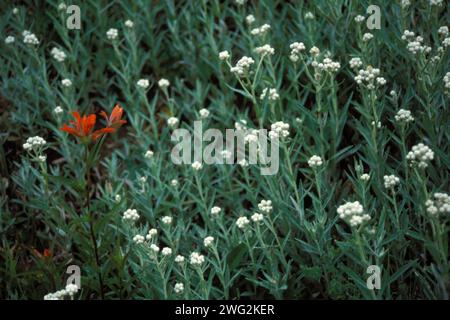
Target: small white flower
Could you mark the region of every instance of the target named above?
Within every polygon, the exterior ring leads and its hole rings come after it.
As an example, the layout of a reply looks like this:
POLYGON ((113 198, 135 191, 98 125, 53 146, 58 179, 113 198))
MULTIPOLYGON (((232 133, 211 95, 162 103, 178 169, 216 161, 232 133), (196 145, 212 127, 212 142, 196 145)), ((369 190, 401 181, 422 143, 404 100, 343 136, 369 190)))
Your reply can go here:
POLYGON ((236 224, 239 229, 244 229, 249 223, 250 222, 248 218, 244 216, 239 217, 236 221, 236 224))
POLYGON ((260 223, 259 222, 263 221, 264 217, 263 214, 258 213, 254 213, 251 217, 251 220, 256 223, 260 223))
POLYGON ((205 238, 204 241, 204 243, 203 241, 205 247, 211 247, 213 244, 215 239, 213 238, 215 237, 209 236, 205 238))
POLYGON ((120 203, 122 199, 121 195, 120 194, 116 194, 115 197, 115 201, 116 203, 120 203))
POLYGON ((174 291, 176 294, 180 294, 183 293, 184 289, 184 284, 182 283, 176 283, 174 287, 174 291))
POLYGON ((129 28, 133 28, 134 26, 134 22, 130 20, 126 20, 124 24, 125 24, 125 26, 129 28))
POLYGON ((202 265, 205 261, 205 257, 197 252, 192 252, 190 256, 190 264, 194 266, 198 266, 202 265))
POLYGON ((258 47, 255 48, 254 51, 259 54, 262 55, 274 55, 275 51, 269 44, 265 44, 265 45, 258 47))
POLYGON ((65 3, 60 3, 58 6, 58 10, 61 11, 67 10, 66 9, 67 7, 65 3))
POLYGON ((448 26, 441 26, 438 30, 438 34, 440 34, 440 35, 445 37, 449 34, 449 30, 448 26))
POLYGON ((170 183, 171 185, 171 186, 175 187, 178 186, 179 182, 177 179, 172 179, 170 183))
POLYGON ((158 86, 162 89, 169 87, 170 83, 169 80, 168 80, 164 78, 160 79, 158 82, 158 86))
POLYGON ((15 16, 16 15, 19 13, 19 9, 15 7, 16 8, 13 8, 12 12, 15 16))
POLYGON ((71 87, 72 85, 72 81, 69 79, 63 79, 62 78, 61 83, 64 87, 71 87))
POLYGON ((139 79, 136 83, 137 86, 143 89, 147 89, 149 86, 149 80, 147 79, 139 79))
POLYGON ((155 153, 151 150, 147 150, 144 156, 146 159, 150 159, 153 158, 154 154, 155 153))
POLYGON ((199 161, 194 161, 191 165, 192 168, 196 171, 200 170, 203 166, 202 165, 199 161))
POLYGON ((313 13, 311 12, 307 12, 305 15, 305 19, 308 20, 313 20, 315 17, 313 13))
POLYGON ((221 60, 225 60, 229 58, 230 56, 229 52, 225 50, 220 52, 219 53, 219 59, 221 60))
POLYGON ((285 138, 289 136, 289 124, 285 123, 281 121, 279 121, 272 124, 271 125, 271 129, 269 132, 269 137, 273 139, 274 138, 285 138))
POLYGON ((114 28, 110 28, 106 33, 106 34, 108 40, 113 40, 117 39, 118 35, 118 30, 114 28))
POLYGON ((247 73, 251 65, 254 64, 254 60, 250 57, 244 56, 240 59, 239 59, 235 66, 230 68, 230 72, 231 72, 238 76, 242 76, 247 73))
POLYGON ((395 120, 398 122, 403 123, 408 123, 414 121, 414 117, 412 116, 411 111, 403 109, 400 109, 395 116, 395 120))
POLYGON ((349 63, 351 68, 354 69, 356 69, 362 66, 362 64, 363 64, 361 59, 357 57, 355 57, 351 59, 349 63))
POLYGON ((211 215, 216 216, 223 210, 219 207, 217 206, 213 206, 215 207, 212 207, 210 211, 211 213, 211 215))
POLYGON ((173 127, 172 128, 177 126, 179 122, 179 119, 175 117, 170 117, 169 119, 168 117, 167 123, 169 127, 173 127))
POLYGON ((39 45, 40 41, 38 39, 35 34, 31 33, 28 31, 24 31, 23 33, 24 37, 23 42, 26 44, 35 45, 39 45))
POLYGON ((309 53, 314 57, 317 57, 320 53, 320 49, 315 46, 314 46, 310 49, 309 53))
POLYGON ((174 260, 176 263, 180 264, 184 263, 185 259, 185 257, 181 255, 177 255, 174 260))
POLYGON ((71 296, 75 295, 77 293, 79 289, 77 285, 75 284, 67 284, 65 288, 66 293, 71 296))
POLYGON ((141 235, 136 235, 133 237, 133 241, 137 244, 142 244, 145 240, 145 238, 141 235))
POLYGON ((361 180, 366 182, 370 180, 370 175, 366 173, 365 173, 361 175, 360 178, 361 180))
POLYGON ((367 42, 373 38, 373 34, 369 33, 365 33, 363 36, 362 40, 365 42, 367 42))
POLYGON ((268 24, 265 24, 257 28, 252 29, 250 33, 255 36, 261 36, 266 34, 271 28, 272 27, 268 24))
POLYGON ((6 45, 7 44, 10 44, 15 42, 15 37, 11 36, 7 36, 4 41, 6 45))
POLYGON ((259 204, 258 205, 258 209, 262 212, 268 213, 272 212, 273 209, 272 205, 272 201, 270 200, 261 200, 259 204))
POLYGON ((311 168, 315 168, 321 166, 322 166, 323 162, 322 158, 320 156, 314 155, 308 159, 308 164, 311 168))
POLYGON ((127 209, 123 214, 123 220, 127 220, 134 221, 138 220, 140 216, 139 215, 136 209, 127 209))
POLYGON ((251 15, 247 15, 245 19, 247 24, 251 25, 252 24, 255 22, 255 18, 254 16, 250 14, 251 15))
POLYGON ((56 47, 54 47, 50 52, 53 58, 59 62, 63 62, 66 58, 67 57, 64 51, 56 47))
POLYGON ((397 176, 393 175, 386 175, 382 178, 384 178, 384 186, 386 189, 390 189, 393 188, 400 183, 400 179, 397 176))
POLYGON ((269 101, 275 101, 279 99, 279 95, 276 89, 274 88, 267 88, 263 89, 261 96, 260 94, 260 99, 263 100, 266 98, 267 95, 269 101))
POLYGON ((60 106, 56 106, 53 111, 56 115, 59 115, 63 113, 64 111, 62 107, 60 106))
POLYGON ((370 216, 366 214, 364 214, 364 210, 361 204, 357 201, 353 202, 348 202, 338 207, 337 212, 338 213, 340 218, 344 220, 352 226, 355 227, 365 222, 370 220, 370 216))
POLYGON ((360 23, 364 22, 365 21, 365 17, 361 15, 358 15, 354 18, 355 22, 360 23))
POLYGON ((164 247, 161 252, 163 256, 168 256, 172 254, 172 249, 168 247, 164 247))
POLYGON ((146 239, 149 240, 150 240, 156 236, 158 232, 157 229, 153 228, 149 230, 146 236, 146 239))
POLYGON ((47 143, 46 140, 39 136, 33 136, 35 137, 31 137, 26 140, 26 143, 23 144, 23 148, 27 151, 29 151, 33 150, 37 152, 44 148, 47 143))
POLYGON ((427 146, 422 143, 420 143, 412 147, 411 151, 407 154, 406 158, 410 161, 410 165, 412 166, 417 164, 419 168, 425 168, 429 165, 427 164, 434 159, 434 152, 427 146))
POLYGON ((204 119, 208 118, 210 114, 209 110, 205 108, 202 108, 199 112, 201 118, 204 119))
POLYGON ((173 220, 174 219, 170 216, 163 216, 161 220, 163 224, 168 225, 172 224, 173 220))
POLYGON ((38 161, 44 163, 46 161, 47 157, 44 155, 40 155, 42 156, 38 156, 38 161))
POLYGON ((426 201, 425 205, 427 208, 427 213, 433 216, 435 216, 439 213, 446 213, 446 214, 450 213, 450 197, 448 194, 444 193, 434 193, 434 199, 430 199, 426 201))
POLYGON ((243 160, 238 161, 238 165, 240 165, 242 167, 248 167, 249 164, 247 160, 245 159, 241 159, 243 160))
POLYGON ((150 248, 154 253, 158 253, 160 250, 160 249, 156 244, 152 244, 151 243, 150 248))

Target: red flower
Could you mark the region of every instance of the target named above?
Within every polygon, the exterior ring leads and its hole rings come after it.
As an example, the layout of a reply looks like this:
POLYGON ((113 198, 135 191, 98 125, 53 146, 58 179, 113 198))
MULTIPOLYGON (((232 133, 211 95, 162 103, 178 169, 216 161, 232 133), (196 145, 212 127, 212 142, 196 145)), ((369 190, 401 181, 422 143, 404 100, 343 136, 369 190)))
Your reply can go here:
POLYGON ((92 114, 85 116, 81 117, 78 111, 73 112, 73 116, 75 119, 75 121, 70 121, 71 126, 65 125, 60 129, 79 138, 83 141, 94 141, 103 135, 107 133, 111 133, 116 131, 119 127, 123 125, 127 121, 121 119, 123 113, 123 109, 117 104, 108 118, 107 114, 103 110, 101 114, 107 121, 107 127, 97 130, 93 130, 95 126, 96 120, 96 115, 92 114))

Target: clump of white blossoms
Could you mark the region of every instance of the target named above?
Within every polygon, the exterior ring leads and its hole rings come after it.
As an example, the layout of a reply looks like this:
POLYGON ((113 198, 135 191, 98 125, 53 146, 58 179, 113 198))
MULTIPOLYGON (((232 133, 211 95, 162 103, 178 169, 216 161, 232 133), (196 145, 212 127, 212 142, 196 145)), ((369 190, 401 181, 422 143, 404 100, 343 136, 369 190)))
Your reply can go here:
POLYGON ((264 217, 263 214, 259 213, 255 213, 251 216, 251 220, 256 223, 258 223, 262 221, 263 221, 264 217))
POLYGON ((438 34, 444 37, 445 37, 449 34, 449 30, 448 26, 441 26, 438 30, 438 34))
POLYGON ((219 59, 222 60, 228 60, 226 59, 230 58, 230 53, 228 51, 224 50, 224 51, 219 52, 219 59))
POLYGON ((113 40, 117 39, 118 35, 118 30, 114 28, 110 28, 106 33, 106 34, 108 40, 113 40))
POLYGON ((361 180, 366 182, 370 180, 370 175, 366 173, 365 173, 361 175, 360 178, 361 180))
POLYGON ((416 163, 419 168, 425 168, 428 166, 428 162, 432 161, 434 158, 434 152, 427 146, 422 143, 420 143, 412 147, 411 151, 407 154, 406 158, 410 161, 410 165, 412 166, 416 165, 416 163))
POLYGON ((411 111, 403 109, 400 109, 395 116, 395 120, 398 122, 403 123, 407 123, 412 122, 414 121, 414 117, 412 116, 411 111))
POLYGON ((62 78, 61 83, 64 87, 71 87, 72 85, 72 81, 69 79, 63 79, 62 78))
POLYGON ((151 243, 150 248, 156 255, 160 250, 160 248, 155 244, 152 244, 151 243))
POLYGON ((362 40, 365 42, 366 42, 370 41, 373 37, 373 34, 369 33, 365 33, 363 36, 362 40))
POLYGON ((411 53, 415 54, 423 52, 427 53, 431 51, 432 49, 431 47, 424 45, 423 44, 423 37, 419 36, 415 37, 415 33, 411 31, 407 30, 405 30, 402 36, 402 40, 407 41, 407 48, 411 53))
POLYGON ((305 17, 306 20, 313 20, 315 17, 313 13, 311 12, 307 12, 304 17, 305 17))
POLYGON ((404 10, 405 9, 409 7, 411 3, 410 4, 410 0, 401 0, 401 6, 404 10))
POLYGON ((173 220, 174 219, 170 216, 163 216, 161 220, 163 224, 168 225, 172 224, 173 220))
POLYGON ((259 54, 264 56, 267 55, 274 55, 275 53, 275 52, 274 48, 269 45, 270 44, 265 44, 265 45, 258 47, 255 48, 254 51, 259 54))
POLYGON ((50 293, 44 296, 44 300, 63 300, 66 296, 70 296, 71 298, 77 293, 79 289, 77 285, 75 284, 67 284, 65 288, 66 289, 59 290, 53 293, 50 293))
POLYGON ((173 127, 172 128, 177 126, 179 122, 179 119, 175 117, 170 117, 169 119, 168 117, 167 123, 169 127, 173 127))
POLYGON ((440 213, 450 213, 450 197, 448 194, 444 193, 434 193, 434 199, 430 199, 426 201, 425 206, 427 207, 427 211, 430 215, 435 216, 440 213))
POLYGON ((308 165, 312 168, 316 168, 320 166, 322 166, 323 162, 322 158, 320 156, 314 155, 308 159, 308 165))
POLYGON ((370 220, 370 216, 368 214, 364 214, 364 210, 362 205, 357 201, 353 202, 348 202, 338 207, 337 212, 340 218, 346 221, 350 226, 355 227, 365 222, 370 220))
POLYGON ((210 211, 211 215, 216 216, 223 210, 219 207, 217 206, 213 206, 215 207, 212 207, 210 211))
POLYGON ((363 64, 361 59, 357 57, 352 58, 349 62, 349 64, 352 69, 356 69, 360 68, 363 64))
POLYGON ((27 30, 25 30, 22 34, 23 38, 24 37, 23 41, 25 44, 34 45, 39 45, 40 42, 36 35, 27 30))
POLYGON ((290 55, 290 60, 294 62, 297 62, 301 54, 306 48, 303 42, 295 42, 289 45, 291 50, 290 55))
POLYGON ((157 229, 153 228, 149 230, 146 236, 146 239, 149 240, 150 240, 156 236, 158 232, 157 229))
POLYGON ((27 139, 25 143, 23 145, 24 150, 29 151, 33 151, 38 152, 42 150, 45 146, 47 142, 46 141, 46 140, 39 136, 35 136, 27 139))
POLYGON ((202 108, 199 112, 201 118, 204 119, 208 118, 210 114, 209 110, 205 108, 202 108))
POLYGON ((254 23, 256 19, 255 18, 252 14, 248 15, 247 15, 245 19, 246 23, 250 25, 254 23))
POLYGON ((443 0, 429 0, 430 5, 433 6, 433 5, 438 6, 442 6, 443 4, 443 0))
POLYGON ((263 25, 257 28, 255 28, 251 30, 251 34, 255 36, 261 36, 266 34, 271 28, 272 27, 268 24, 263 24, 263 25))
POLYGON ((450 89, 450 72, 447 72, 443 79, 445 88, 448 89, 450 89))
POLYGON ((172 253, 172 249, 168 247, 164 247, 161 252, 163 256, 170 256, 172 253))
POLYGON ((136 209, 127 209, 123 214, 123 220, 126 220, 135 221, 139 219, 139 214, 138 214, 136 209))
POLYGON ((360 23, 364 22, 365 21, 365 17, 361 15, 357 15, 354 19, 355 22, 360 23))
POLYGON ((139 79, 136 83, 137 86, 143 89, 145 89, 149 87, 149 80, 147 79, 139 79))
POLYGON ((162 89, 164 89, 170 86, 170 84, 169 80, 165 79, 166 78, 161 78, 158 82, 158 86, 162 89))
POLYGON ((184 284, 182 283, 176 283, 174 287, 174 292, 177 294, 181 294, 184 290, 184 284))
POLYGON ((270 200, 261 200, 259 204, 258 202, 258 208, 261 212, 268 213, 272 212, 273 209, 272 205, 272 201, 270 200))
POLYGON ((355 76, 354 79, 357 83, 357 84, 365 86, 370 90, 374 89, 379 86, 382 86, 386 84, 386 80, 382 77, 379 77, 380 73, 380 69, 376 68, 373 68, 373 67, 369 65, 365 69, 361 69, 358 71, 358 75, 355 76))
POLYGON ((250 222, 248 218, 244 216, 239 217, 236 221, 236 224, 239 229, 244 229, 249 223, 250 222))
POLYGON ((133 28, 134 26, 134 22, 130 20, 126 20, 124 24, 125 26, 129 28, 133 28))
POLYGON ((175 186, 174 187, 178 186, 179 182, 177 179, 172 179, 170 182, 171 186, 175 186))
POLYGON ((11 44, 15 42, 15 37, 11 36, 7 36, 4 41, 6 45, 7 44, 11 44))
POLYGON ((213 244, 215 239, 213 239, 215 238, 211 236, 207 236, 204 240, 203 242, 205 247, 211 247, 213 244))
POLYGON ((194 161, 191 165, 191 166, 195 171, 199 171, 203 166, 202 165, 199 161, 194 161))
POLYGON ((397 176, 393 175, 384 175, 383 180, 384 178, 384 186, 386 189, 390 189, 393 188, 400 183, 400 179, 397 176))
POLYGON ((250 57, 244 56, 242 58, 237 61, 236 65, 231 67, 230 69, 230 73, 231 72, 238 76, 242 76, 246 74, 251 65, 254 64, 254 60, 250 57))
POLYGON ((137 243, 135 244, 140 244, 144 243, 145 239, 142 235, 135 235, 133 238, 133 242, 137 243))
POLYGON ((67 57, 64 51, 56 47, 55 47, 53 48, 52 48, 51 52, 50 52, 53 58, 59 62, 63 62, 66 58, 67 57))
POLYGON ((56 115, 59 115, 63 113, 64 111, 62 107, 60 106, 56 106, 53 111, 56 115))
POLYGON ((274 138, 285 138, 289 136, 289 124, 285 123, 281 121, 279 121, 272 124, 271 125, 271 129, 269 132, 269 137, 273 139, 274 138))
POLYGON ((181 255, 177 255, 174 260, 175 262, 179 264, 183 264, 185 260, 185 257, 181 255))
POLYGON ((190 264, 194 266, 201 266, 205 261, 205 260, 204 256, 197 252, 192 252, 190 256, 190 264))
POLYGON ((260 99, 263 100, 266 98, 267 95, 269 101, 275 101, 279 99, 279 95, 276 89, 274 88, 267 88, 263 89, 261 96, 260 94, 260 99))
POLYGON ((151 150, 147 150, 144 156, 146 159, 150 159, 153 158, 154 154, 155 153, 151 150))

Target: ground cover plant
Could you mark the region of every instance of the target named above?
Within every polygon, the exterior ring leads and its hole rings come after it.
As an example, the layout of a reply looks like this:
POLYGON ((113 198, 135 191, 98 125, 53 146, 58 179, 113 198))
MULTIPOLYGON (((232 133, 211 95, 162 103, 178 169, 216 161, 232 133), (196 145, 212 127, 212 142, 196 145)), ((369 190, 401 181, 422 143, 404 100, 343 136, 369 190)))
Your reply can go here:
POLYGON ((0 13, 0 298, 5 299, 449 299, 449 143, 450 45, 448 4, 441 0, 314 1, 248 0, 155 1, 137 0, 64 1, 1 1, 0 13), (258 137, 266 128, 269 139, 278 139, 279 165, 275 174, 261 175, 261 164, 237 158, 231 149, 218 153, 231 164, 207 164, 197 160, 189 164, 175 164, 171 155, 176 142, 170 137, 178 128, 192 132, 196 120, 205 128, 234 129, 243 134, 248 145, 259 145, 258 137), (80 8, 80 29, 68 27, 72 4, 80 8), (70 269, 79 270, 80 282, 67 283, 70 269), (379 276, 371 288, 368 279, 375 271, 379 276), (380 28, 372 25, 379 13, 380 28), (380 10, 368 13, 371 4, 380 10))

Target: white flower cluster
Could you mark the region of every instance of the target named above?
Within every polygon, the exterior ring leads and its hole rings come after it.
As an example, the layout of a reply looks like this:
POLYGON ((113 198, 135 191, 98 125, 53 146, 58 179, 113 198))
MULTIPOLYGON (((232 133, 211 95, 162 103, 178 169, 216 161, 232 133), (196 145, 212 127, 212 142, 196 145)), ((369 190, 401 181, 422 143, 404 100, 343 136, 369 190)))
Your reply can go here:
POLYGON ((448 89, 450 89, 450 72, 447 72, 443 79, 445 88, 448 89))
POLYGON ((157 229, 153 228, 149 230, 146 236, 146 239, 149 240, 150 240, 156 236, 158 232, 157 229))
POLYGON ((203 167, 202 163, 198 161, 194 161, 191 165, 191 166, 195 171, 199 171, 203 167))
POLYGON ((356 69, 360 68, 363 64, 361 59, 357 57, 352 58, 349 62, 349 64, 352 69, 356 69))
POLYGON ((151 150, 147 150, 144 156, 146 159, 150 159, 153 158, 154 154, 155 153, 151 150))
POLYGON ((433 6, 433 5, 438 6, 442 6, 443 2, 443 0, 429 0, 430 5, 433 6))
POLYGON ((289 136, 289 124, 285 123, 281 121, 279 121, 272 124, 271 125, 271 129, 269 132, 269 137, 272 138, 285 138, 289 136))
POLYGON ((33 150, 36 151, 41 150, 46 144, 47 143, 46 140, 39 136, 35 136, 27 139, 25 143, 23 145, 24 150, 29 151, 33 150))
POLYGON ((129 28, 133 28, 134 26, 134 22, 130 20, 126 20, 124 24, 125 26, 129 28))
POLYGON ((147 79, 139 79, 136 83, 137 86, 143 89, 145 89, 149 87, 149 80, 147 79))
POLYGON ((174 287, 174 292, 177 294, 181 294, 184 290, 184 284, 182 283, 176 283, 174 287))
POLYGON ((190 264, 194 266, 201 266, 205 261, 205 260, 204 256, 197 252, 192 252, 190 255, 190 264))
POLYGON ((77 285, 75 284, 67 284, 65 288, 65 289, 60 290, 53 293, 50 293, 44 296, 44 300, 62 300, 67 296, 73 297, 78 291, 79 289, 77 285))
POLYGON ((339 217, 347 222, 353 227, 355 227, 365 222, 370 220, 370 216, 368 214, 364 214, 364 210, 361 204, 357 201, 353 202, 348 202, 338 207, 337 212, 339 215, 339 217))
POLYGON ((261 200, 259 204, 258 203, 258 208, 261 212, 268 213, 272 212, 273 208, 272 205, 272 201, 270 200, 261 200))
POLYGON ((215 238, 211 236, 207 236, 204 240, 204 242, 203 242, 205 247, 211 247, 213 244, 215 239, 213 239, 215 238))
POLYGON ((323 163, 323 161, 321 157, 316 155, 314 155, 308 159, 308 164, 311 168, 315 168, 321 166, 323 163))
POLYGON ((236 221, 236 224, 239 229, 244 229, 250 222, 248 218, 244 216, 239 217, 236 221))
POLYGON ((136 235, 133 237, 133 241, 137 244, 141 244, 144 243, 145 239, 142 235, 136 235))
POLYGON ((434 216, 439 213, 450 213, 450 197, 448 194, 444 193, 434 193, 434 199, 431 199, 427 200, 425 204, 427 208, 427 211, 429 214, 434 216))
POLYGON ((358 71, 358 75, 355 76, 354 79, 359 85, 364 85, 370 90, 375 89, 377 85, 378 86, 382 86, 386 84, 386 82, 385 78, 381 77, 379 77, 380 73, 380 69, 376 68, 374 68, 371 66, 367 66, 366 69, 361 69, 358 71))
POLYGON ((410 6, 411 2, 410 4, 410 0, 401 0, 401 6, 404 10, 405 9, 410 6))
POLYGON ((419 168, 425 168, 428 166, 428 162, 429 162, 434 159, 434 152, 427 146, 422 143, 420 143, 412 147, 411 151, 406 155, 407 159, 411 162, 410 165, 412 166, 416 164, 417 164, 419 168))
POLYGON ((66 58, 67 57, 64 51, 56 47, 55 47, 53 48, 52 48, 51 52, 50 52, 53 58, 59 62, 63 62, 66 58))
POLYGON ((107 39, 110 40, 115 40, 118 36, 118 30, 114 28, 110 28, 106 33, 107 39))
POLYGON ((219 59, 222 60, 227 60, 230 56, 229 52, 225 50, 220 52, 219 53, 219 59))
POLYGON ((334 61, 328 57, 325 57, 322 62, 319 62, 319 61, 315 59, 315 60, 311 62, 311 66, 315 68, 315 73, 316 79, 320 78, 320 72, 323 71, 333 73, 337 72, 340 68, 341 66, 339 62, 334 61))
POLYGON ((274 55, 275 51, 273 47, 272 48, 269 44, 265 44, 265 45, 258 47, 255 48, 254 51, 259 54, 264 56, 265 55, 274 55))
POLYGON ((185 257, 181 255, 177 255, 174 260, 176 263, 180 264, 184 263, 185 259, 185 257))
POLYGON ((384 175, 384 187, 387 189, 393 188, 400 183, 400 179, 397 176, 393 175, 384 175))
POLYGON ((247 15, 245 19, 247 24, 251 25, 252 24, 254 23, 256 19, 255 18, 252 14, 248 15, 247 15))
POLYGON ((361 15, 357 15, 354 19, 355 22, 360 23, 364 22, 365 21, 365 17, 361 15))
POLYGON ((60 106, 56 106, 53 111, 56 115, 59 115, 63 113, 64 111, 62 107, 60 106))
POLYGON ((251 216, 251 220, 256 223, 258 223, 262 221, 263 221, 264 217, 263 214, 259 213, 255 213, 251 216))
POLYGON ((199 112, 201 119, 205 119, 209 117, 210 113, 208 109, 204 108, 203 108, 199 110, 199 112))
POLYGON ((449 30, 448 26, 441 26, 438 30, 438 34, 439 34, 444 37, 445 37, 449 34, 449 30))
POLYGON ((172 255, 172 249, 168 247, 164 247, 161 252, 163 256, 168 256, 172 255))
POLYGON ((290 60, 294 62, 297 62, 299 58, 299 55, 301 55, 301 52, 305 50, 306 48, 303 42, 295 42, 291 44, 290 45, 291 52, 290 55, 290 60))
POLYGON ((173 127, 172 128, 177 126, 179 122, 179 119, 175 117, 170 117, 169 119, 168 117, 167 123, 169 127, 173 127))
POLYGON ((7 36, 4 41, 6 45, 7 44, 10 44, 15 42, 15 37, 11 36, 7 36))
POLYGON ((265 35, 271 28, 272 27, 268 24, 265 24, 257 28, 252 29, 251 32, 252 35, 259 36, 265 35))
POLYGON ((155 244, 152 244, 151 243, 150 248, 156 255, 160 250, 160 248, 155 244))
POLYGON ((161 220, 163 224, 168 225, 172 224, 173 220, 174 219, 170 216, 163 216, 161 220))
POLYGON ((370 174, 365 173, 361 175, 360 178, 361 180, 366 182, 370 180, 370 174))
POLYGON ((365 33, 363 36, 362 40, 365 42, 366 42, 370 41, 373 37, 373 34, 369 33, 365 33))
POLYGON ((414 121, 414 117, 412 116, 411 111, 403 109, 400 109, 395 116, 395 120, 398 122, 403 123, 408 123, 414 121))
POLYGON ((407 41, 407 48, 411 53, 416 54, 420 52, 422 52, 429 53, 432 49, 431 47, 424 45, 423 44, 423 37, 419 36, 415 37, 415 33, 411 31, 407 30, 405 30, 402 36, 402 40, 407 41))
POLYGON ((61 82, 62 86, 67 87, 71 87, 72 85, 72 81, 69 79, 62 79, 61 82))
POLYGON ((39 45, 40 41, 38 39, 36 35, 27 30, 25 30, 24 32, 23 30, 22 36, 24 37, 23 42, 26 44, 35 45, 39 45))
POLYGON ((254 61, 251 57, 243 56, 236 64, 236 65, 230 68, 230 71, 238 76, 243 76, 248 70, 253 63, 254 65, 254 61))
POLYGON ((169 80, 165 79, 166 78, 161 78, 158 82, 158 86, 162 89, 166 88, 170 86, 170 84, 169 80))
POLYGON ((279 95, 276 89, 274 88, 267 88, 263 89, 261 96, 260 94, 260 99, 263 100, 266 98, 267 95, 269 101, 275 101, 279 99, 279 95))
POLYGON ((217 206, 213 206, 215 207, 212 207, 210 211, 211 213, 211 215, 216 216, 223 210, 219 207, 217 206))
POLYGON ((313 13, 311 12, 307 12, 304 17, 305 17, 306 20, 313 20, 315 17, 313 13))
POLYGON ((139 214, 138 214, 136 209, 127 209, 123 214, 123 220, 126 220, 135 221, 139 219, 139 214))

